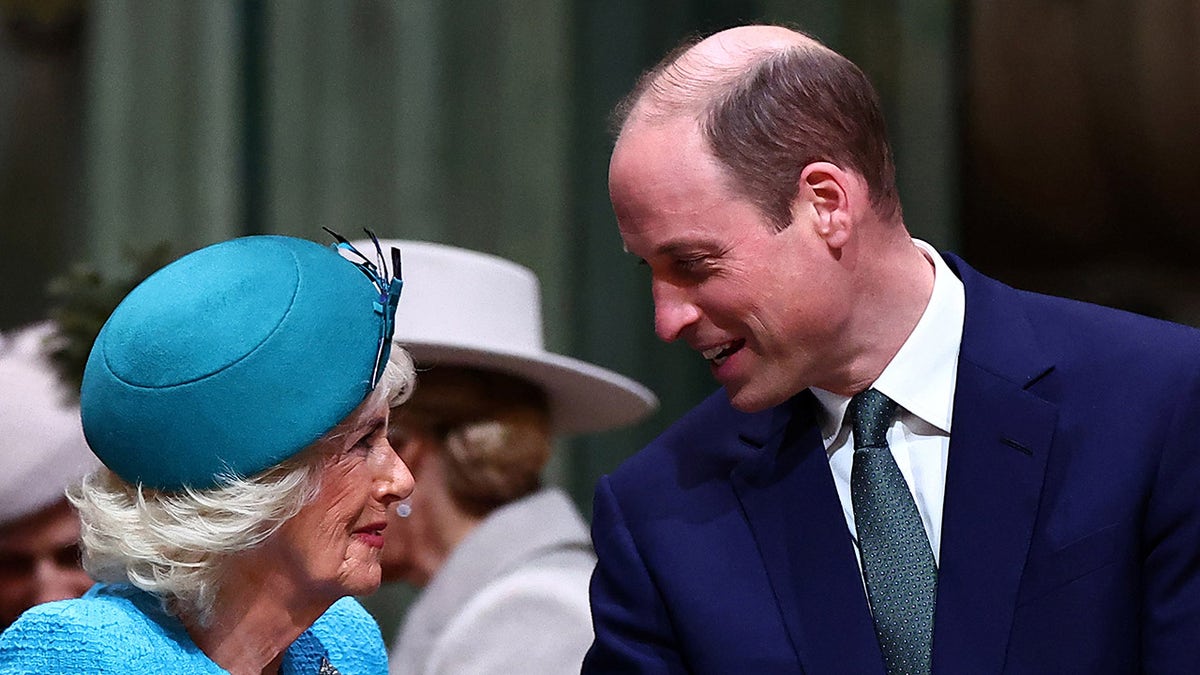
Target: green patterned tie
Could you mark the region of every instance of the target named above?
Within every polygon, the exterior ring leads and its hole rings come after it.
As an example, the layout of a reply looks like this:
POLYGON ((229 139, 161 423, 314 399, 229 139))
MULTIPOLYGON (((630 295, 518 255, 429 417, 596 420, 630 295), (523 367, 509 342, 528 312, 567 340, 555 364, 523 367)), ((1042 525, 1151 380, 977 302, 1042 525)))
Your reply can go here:
POLYGON ((876 628, 887 671, 891 675, 930 674, 933 618, 937 578, 937 570, 928 539, 912 496, 887 444, 886 433, 898 405, 881 392, 871 389, 852 397, 849 408, 854 430, 855 449, 851 480, 851 494, 864 577, 876 628))

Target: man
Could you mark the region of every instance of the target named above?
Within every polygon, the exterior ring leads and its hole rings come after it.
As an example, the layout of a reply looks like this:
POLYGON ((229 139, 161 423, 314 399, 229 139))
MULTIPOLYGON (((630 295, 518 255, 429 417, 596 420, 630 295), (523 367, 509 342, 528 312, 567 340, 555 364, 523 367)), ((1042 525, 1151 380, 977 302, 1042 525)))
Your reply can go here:
POLYGON ((707 359, 722 388, 596 486, 593 538, 599 561, 590 589, 596 638, 585 662, 584 673, 808 673, 1185 672, 1200 661, 1200 332, 1082 303, 1013 290, 910 237, 904 225, 877 95, 856 66, 805 35, 778 27, 750 26, 723 31, 673 55, 645 76, 619 111, 620 132, 610 164, 610 192, 625 248, 651 268, 656 332, 666 341, 681 339, 707 359))

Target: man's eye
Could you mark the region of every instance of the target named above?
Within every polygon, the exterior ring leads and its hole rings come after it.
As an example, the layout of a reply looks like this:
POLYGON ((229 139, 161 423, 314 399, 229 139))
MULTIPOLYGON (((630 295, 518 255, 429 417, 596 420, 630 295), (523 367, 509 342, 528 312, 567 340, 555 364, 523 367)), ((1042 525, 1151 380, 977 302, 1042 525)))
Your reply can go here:
POLYGON ((707 258, 702 256, 683 258, 675 260, 675 268, 681 272, 692 273, 702 270, 707 264, 707 258))

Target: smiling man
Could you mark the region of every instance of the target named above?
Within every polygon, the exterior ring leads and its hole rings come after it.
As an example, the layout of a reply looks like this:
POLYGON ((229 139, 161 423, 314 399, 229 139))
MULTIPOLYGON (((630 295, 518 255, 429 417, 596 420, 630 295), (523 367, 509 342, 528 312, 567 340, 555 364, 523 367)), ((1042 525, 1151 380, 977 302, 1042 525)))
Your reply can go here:
POLYGON ((779 27, 746 25, 678 49, 645 75, 617 112, 620 130, 609 168, 610 193, 625 249, 650 267, 656 333, 665 341, 683 340, 708 362, 722 388, 596 486, 593 532, 599 562, 590 589, 596 637, 584 673, 1175 672, 1200 663, 1200 414, 1200 331, 1091 305, 1013 290, 911 237, 905 225, 878 96, 856 65, 803 34, 779 27))

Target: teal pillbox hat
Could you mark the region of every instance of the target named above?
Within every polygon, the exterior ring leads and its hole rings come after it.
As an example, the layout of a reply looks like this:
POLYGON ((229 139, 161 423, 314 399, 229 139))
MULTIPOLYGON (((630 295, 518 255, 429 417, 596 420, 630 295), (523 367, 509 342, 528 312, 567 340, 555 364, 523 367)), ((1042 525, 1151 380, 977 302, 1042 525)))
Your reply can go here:
POLYGON ((369 394, 388 355, 395 303, 388 303, 387 285, 374 282, 364 266, 343 257, 335 248, 285 236, 250 236, 212 245, 180 258, 147 278, 120 303, 99 333, 86 366, 80 398, 84 433, 91 448, 104 464, 127 482, 165 490, 214 487, 223 476, 248 476, 270 468, 311 445, 353 411, 369 394))

